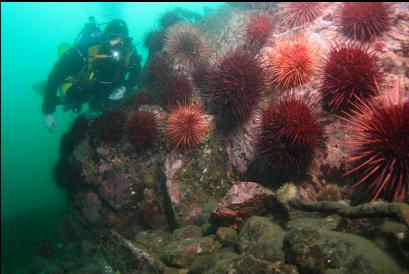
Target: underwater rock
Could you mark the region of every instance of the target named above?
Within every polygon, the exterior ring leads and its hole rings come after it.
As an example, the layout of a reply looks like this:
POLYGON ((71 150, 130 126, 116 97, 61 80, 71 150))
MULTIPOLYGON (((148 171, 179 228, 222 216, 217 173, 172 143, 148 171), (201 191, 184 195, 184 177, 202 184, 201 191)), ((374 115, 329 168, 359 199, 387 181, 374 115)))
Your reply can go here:
POLYGON ((284 236, 285 238, 286 233, 280 226, 272 222, 269 218, 265 217, 253 216, 244 224, 239 234, 238 245, 239 250, 244 253, 249 254, 257 258, 273 262, 278 261, 284 261, 284 254, 282 250, 284 236))
POLYGON ((163 273, 165 268, 164 264, 156 257, 148 252, 134 245, 128 240, 123 237, 117 232, 113 230, 109 230, 104 232, 102 236, 102 242, 107 253, 107 258, 109 262, 115 269, 120 271, 123 273, 163 273))
POLYGON ((153 228, 158 228, 166 226, 167 222, 165 214, 161 204, 156 195, 153 189, 147 188, 146 187, 143 191, 144 199, 144 203, 141 209, 141 214, 146 222, 153 228))
POLYGON ((100 186, 99 189, 100 196, 114 208, 114 209, 119 210, 128 204, 136 200, 141 200, 140 198, 136 199, 132 196, 136 196, 130 191, 130 187, 133 185, 133 181, 128 178, 130 177, 123 173, 116 174, 112 174, 108 179, 103 181, 100 186))
POLYGON ((174 240, 172 234, 169 232, 161 230, 150 230, 148 231, 143 231, 137 234, 135 238, 132 242, 136 245, 142 246, 144 249, 152 253, 156 254, 160 254, 163 250, 163 248, 174 240))
POLYGON ((181 159, 177 159, 173 160, 171 155, 166 161, 165 168, 165 172, 167 179, 166 184, 168 193, 172 203, 172 205, 176 206, 180 205, 180 194, 179 187, 177 183, 175 183, 173 179, 177 171, 183 166, 183 162, 181 159))
POLYGON ((219 143, 212 139, 193 151, 182 153, 174 151, 167 155, 165 163, 166 188, 174 215, 175 221, 178 225, 197 224, 204 224, 204 216, 209 216, 214 209, 218 202, 232 185, 232 181, 227 177, 225 168, 227 160, 224 151, 219 150, 219 143))
POLYGON ((181 267, 185 267, 189 265, 195 258, 210 254, 214 252, 220 248, 220 244, 211 237, 205 237, 201 238, 190 238, 179 241, 174 242, 164 247, 163 251, 162 258, 166 263, 172 266, 181 267))
POLYGON ((267 201, 272 199, 274 195, 272 191, 254 182, 241 182, 234 185, 223 198, 214 212, 210 215, 210 222, 215 224, 222 223, 242 223, 247 218, 262 212, 266 209, 267 201))
POLYGON ((227 227, 219 227, 216 232, 216 234, 220 241, 224 246, 233 246, 237 239, 237 233, 234 229, 227 227))
POLYGON ((195 259, 189 267, 189 273, 194 274, 204 273, 211 274, 224 273, 228 273, 229 266, 238 258, 243 257, 238 254, 227 248, 224 248, 208 256, 195 259))
POLYGON ((100 225, 103 223, 104 217, 107 213, 107 209, 103 205, 97 194, 94 192, 90 192, 86 193, 81 193, 77 194, 76 199, 76 204, 80 210, 81 214, 86 220, 92 224, 96 225, 100 225))
MULTIPOLYGON (((99 185, 101 181, 101 177, 99 173, 98 167, 94 165, 93 152, 88 139, 86 139, 74 147, 73 157, 78 164, 82 171, 82 175, 83 175, 85 179, 85 183, 92 186, 99 185)), ((101 167, 101 171, 112 169, 110 165, 106 164, 105 166, 101 167)))
POLYGON ((98 250, 99 247, 93 243, 85 240, 81 241, 82 252, 86 255, 91 256, 95 255, 98 250))
POLYGON ((290 231, 284 239, 284 251, 286 255, 286 262, 294 264, 298 267, 302 273, 369 273, 373 274, 380 273, 402 273, 402 269, 383 251, 373 243, 361 237, 355 235, 332 231, 328 231, 315 228, 301 228, 290 231))
POLYGON ((314 217, 313 216, 309 217, 301 217, 290 220, 286 225, 286 229, 291 230, 297 228, 315 228, 319 227, 320 229, 329 230, 336 230, 336 228, 340 225, 342 221, 342 217, 338 215, 333 214, 326 217, 321 217, 323 216, 318 215, 314 217))
POLYGON ((253 118, 257 115, 255 111, 250 118, 232 134, 231 139, 231 143, 228 144, 228 153, 229 159, 232 165, 239 174, 244 174, 247 170, 251 162, 255 159, 256 149, 254 142, 257 131, 257 119, 253 118))
POLYGON ((251 273, 272 273, 277 274, 281 273, 292 274, 297 274, 299 273, 296 267, 292 265, 287 265, 279 261, 274 263, 267 261, 255 258, 251 256, 246 256, 236 260, 233 264, 229 266, 228 273, 244 274, 251 273))
POLYGON ((201 227, 194 225, 187 225, 173 231, 173 235, 175 240, 183 240, 188 238, 201 237, 202 237, 202 231, 201 227))

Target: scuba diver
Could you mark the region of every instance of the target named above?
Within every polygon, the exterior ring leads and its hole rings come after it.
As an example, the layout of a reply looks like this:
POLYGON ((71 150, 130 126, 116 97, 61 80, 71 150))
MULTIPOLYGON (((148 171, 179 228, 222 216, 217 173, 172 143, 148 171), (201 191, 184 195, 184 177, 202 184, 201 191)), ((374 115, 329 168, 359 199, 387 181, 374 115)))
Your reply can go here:
POLYGON ((116 107, 121 100, 134 86, 139 84, 141 68, 141 59, 132 43, 132 39, 129 35, 127 24, 122 19, 114 19, 107 24, 103 33, 100 30, 94 19, 90 16, 90 21, 79 34, 73 47, 69 48, 57 61, 49 74, 44 90, 44 99, 42 105, 42 112, 45 116, 45 124, 49 131, 53 132, 56 127, 56 122, 53 114, 57 105, 62 104, 65 111, 71 110, 75 112, 80 112, 83 104, 88 102, 90 111, 100 111, 116 107), (60 98, 56 93, 60 88, 60 98))

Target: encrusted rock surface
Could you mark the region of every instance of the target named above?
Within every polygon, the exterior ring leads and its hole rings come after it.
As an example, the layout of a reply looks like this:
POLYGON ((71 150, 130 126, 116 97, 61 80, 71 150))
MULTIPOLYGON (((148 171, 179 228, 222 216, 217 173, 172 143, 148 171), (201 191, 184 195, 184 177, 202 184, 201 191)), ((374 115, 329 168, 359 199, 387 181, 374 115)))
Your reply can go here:
POLYGON ((227 193, 220 202, 215 211, 211 215, 209 220, 213 223, 242 223, 247 218, 262 212, 266 209, 267 202, 272 199, 273 195, 272 191, 254 182, 241 182, 234 185, 227 193))
POLYGON ((286 260, 298 266, 301 272, 310 273, 401 273, 402 269, 383 251, 373 243, 359 236, 338 232, 318 229, 316 228, 301 228, 290 231, 285 238, 284 243, 284 248, 286 255, 286 260))

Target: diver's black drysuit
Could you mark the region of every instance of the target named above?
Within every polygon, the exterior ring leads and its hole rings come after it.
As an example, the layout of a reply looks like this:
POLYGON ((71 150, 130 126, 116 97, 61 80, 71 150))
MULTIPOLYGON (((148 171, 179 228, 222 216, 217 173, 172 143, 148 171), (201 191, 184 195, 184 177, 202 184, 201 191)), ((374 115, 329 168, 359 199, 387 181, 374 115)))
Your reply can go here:
MULTIPOLYGON (((136 48, 132 44, 128 46, 129 65, 125 66, 125 61, 118 61, 111 58, 99 59, 95 59, 92 71, 94 77, 90 80, 79 80, 69 88, 67 94, 62 102, 57 95, 57 91, 60 85, 70 76, 76 77, 81 74, 88 65, 88 51, 87 47, 76 47, 71 49, 62 56, 55 64, 48 76, 44 94, 44 100, 42 106, 42 111, 45 115, 54 113, 57 104, 63 103, 65 106, 65 110, 72 109, 80 109, 83 103, 88 102, 91 108, 95 108, 104 109, 108 101, 108 97, 114 89, 123 86, 129 91, 136 85, 139 84, 141 68, 141 57, 137 53, 136 48)), ((110 53, 102 45, 98 54, 104 54, 108 56, 110 53)))

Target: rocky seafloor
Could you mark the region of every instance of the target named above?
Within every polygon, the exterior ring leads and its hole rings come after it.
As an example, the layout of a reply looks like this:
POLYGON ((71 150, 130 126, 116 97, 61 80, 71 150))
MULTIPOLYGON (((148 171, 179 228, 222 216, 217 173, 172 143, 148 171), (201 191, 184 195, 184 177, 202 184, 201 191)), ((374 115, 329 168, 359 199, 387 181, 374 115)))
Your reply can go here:
MULTIPOLYGON (((49 245, 35 247, 33 261, 36 273, 329 273, 409 273, 409 207, 407 203, 370 202, 365 194, 351 188, 351 179, 343 176, 346 167, 343 161, 348 150, 340 141, 345 135, 339 119, 329 115, 325 117, 327 139, 324 148, 314 155, 311 165, 302 178, 296 180, 298 198, 288 203, 279 202, 280 188, 285 182, 265 171, 270 168, 258 157, 255 141, 257 117, 266 101, 273 95, 267 93, 254 110, 250 118, 237 128, 227 133, 217 131, 215 115, 207 115, 210 126, 204 141, 192 150, 175 150, 170 147, 165 133, 160 135, 152 146, 142 149, 134 146, 124 137, 115 142, 104 142, 89 133, 63 158, 75 167, 64 175, 78 180, 74 187, 67 190, 71 212, 64 227, 65 243, 56 247, 49 245)), ((398 90, 402 97, 409 97, 409 59, 406 36, 402 35, 409 32, 409 6, 403 2, 396 5, 397 19, 393 26, 397 34, 382 37, 376 43, 382 44, 377 53, 381 58, 384 70, 385 90, 398 90)), ((216 54, 210 58, 210 64, 222 53, 243 43, 244 28, 250 14, 264 5, 224 5, 216 10, 209 10, 204 18, 197 23, 203 30, 216 54)), ((326 5, 317 19, 303 28, 317 44, 324 45, 339 37, 334 26, 337 3, 326 5)), ((161 125, 166 119, 167 113, 165 108, 155 102, 149 105, 140 103, 136 108, 153 112, 161 125)), ((193 86, 193 99, 204 104, 190 70, 175 65, 174 69, 187 75, 193 86)), ((299 88, 298 93, 314 96, 317 89, 313 80, 299 88)), ((269 40, 274 41, 294 30, 276 27, 269 40)), ((268 4, 268 11, 274 14, 280 7, 275 4, 268 4)), ((147 64, 154 61, 155 55, 151 54, 147 64)), ((259 50, 260 54, 269 50, 267 46, 259 50)), ((164 133, 163 125, 158 132, 164 133)))

